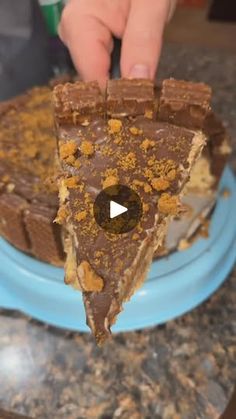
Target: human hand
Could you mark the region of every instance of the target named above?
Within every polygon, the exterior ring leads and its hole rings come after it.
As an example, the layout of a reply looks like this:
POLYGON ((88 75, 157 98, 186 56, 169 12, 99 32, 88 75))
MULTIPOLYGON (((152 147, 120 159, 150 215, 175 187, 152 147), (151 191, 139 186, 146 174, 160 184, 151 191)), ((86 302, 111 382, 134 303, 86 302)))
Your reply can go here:
POLYGON ((113 49, 113 36, 122 40, 120 68, 122 77, 133 78, 154 78, 161 50, 163 33, 165 25, 172 15, 176 4, 176 0, 70 0, 64 8, 59 28, 59 35, 70 51, 75 67, 85 81, 97 79, 102 87, 108 78, 111 61, 111 53, 113 49))

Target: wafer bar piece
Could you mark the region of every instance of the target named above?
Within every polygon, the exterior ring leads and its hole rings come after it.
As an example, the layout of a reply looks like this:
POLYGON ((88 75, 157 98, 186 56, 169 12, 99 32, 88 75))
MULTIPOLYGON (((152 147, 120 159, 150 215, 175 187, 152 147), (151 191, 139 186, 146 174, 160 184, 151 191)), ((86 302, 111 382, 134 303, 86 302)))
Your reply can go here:
POLYGON ((211 88, 207 85, 203 83, 195 83, 172 79, 167 79, 162 82, 162 86, 158 116, 159 120, 168 122, 172 124, 194 129, 203 129, 205 119, 210 111, 211 88))
POLYGON ((19 196, 13 193, 10 194, 4 193, 0 196, 0 234, 10 242, 20 249, 26 252, 30 252, 30 244, 28 236, 25 227, 23 217, 24 211, 28 206, 27 201, 19 196))
POLYGON ((64 255, 63 254, 62 244, 61 233, 59 225, 53 223, 56 215, 56 209, 53 209, 41 204, 31 204, 25 212, 24 215, 24 219, 25 227, 29 237, 31 244, 31 252, 39 259, 53 264, 59 266, 63 264, 64 255))
POLYGON ((115 80, 109 80, 107 84, 107 114, 111 117, 137 116, 146 114, 152 119, 156 110, 156 102, 155 100, 153 83, 149 80, 143 79, 133 79, 131 83, 130 80, 122 79, 115 80))
POLYGON ((103 96, 96 82, 91 82, 86 85, 82 82, 76 82, 75 84, 69 83, 63 84, 58 84, 54 89, 54 106, 55 112, 57 116, 58 121, 65 123, 69 123, 86 122, 88 118, 90 119, 92 115, 103 115, 105 110, 104 107, 104 101, 103 96))
MULTIPOLYGON (((167 220, 179 211, 178 195, 188 178, 192 166, 200 153, 205 141, 204 133, 152 120, 142 115, 127 117, 106 119, 94 114, 89 124, 81 125, 78 120, 77 125, 64 123, 63 113, 59 115, 56 107, 55 117, 58 130, 58 139, 59 157, 63 173, 60 183, 60 206, 58 217, 70 236, 66 270, 66 282, 82 289, 87 316, 87 322, 94 334, 98 343, 102 343, 110 335, 110 327, 115 321, 117 315, 122 309, 122 303, 130 298, 133 293, 143 282, 146 276, 156 249, 162 242, 167 220), (143 216, 137 226, 132 231, 119 235, 108 233, 96 224, 93 214, 93 204, 96 197, 103 188, 115 184, 127 185, 138 193, 143 205, 143 216), (69 152, 73 158, 68 160, 69 152), (77 276, 73 281, 73 274, 77 276)), ((138 103, 150 102, 154 100, 153 89, 147 94, 134 80, 123 80, 120 86, 125 85, 123 99, 125 104, 131 96, 136 98, 138 103)), ((54 102, 62 101, 65 93, 58 85, 54 95, 54 102)), ((73 87, 77 91, 76 84, 68 86, 65 96, 73 95, 73 87)), ((79 104, 83 103, 83 94, 79 98, 79 104)), ((84 83, 84 92, 89 85, 84 83)), ((112 80, 108 83, 112 91, 112 80)), ((92 112, 94 108, 93 102, 91 106, 92 112)))

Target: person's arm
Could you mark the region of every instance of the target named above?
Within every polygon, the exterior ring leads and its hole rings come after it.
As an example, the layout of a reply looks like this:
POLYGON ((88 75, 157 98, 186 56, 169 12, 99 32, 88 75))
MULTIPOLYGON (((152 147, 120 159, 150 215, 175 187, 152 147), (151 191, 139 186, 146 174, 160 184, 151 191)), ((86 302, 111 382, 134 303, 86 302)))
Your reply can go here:
POLYGON ((104 85, 109 76, 110 63, 113 46, 113 36, 122 39, 121 62, 121 77, 154 78, 160 54, 162 43, 162 37, 165 24, 171 16, 174 10, 176 0, 70 0, 66 6, 63 12, 59 28, 60 37, 69 49, 75 66, 78 71, 84 80, 98 80, 101 85, 104 85))

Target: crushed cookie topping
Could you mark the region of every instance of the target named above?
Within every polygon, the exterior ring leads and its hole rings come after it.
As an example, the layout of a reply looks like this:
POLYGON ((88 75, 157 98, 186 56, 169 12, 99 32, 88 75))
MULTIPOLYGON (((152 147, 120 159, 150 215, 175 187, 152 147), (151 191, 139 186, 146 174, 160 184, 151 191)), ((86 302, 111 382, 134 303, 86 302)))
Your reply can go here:
POLYGON ((136 157, 134 152, 129 152, 131 153, 125 154, 123 155, 118 163, 124 170, 133 169, 135 168, 136 164, 136 157))
POLYGON ((65 143, 59 144, 59 154, 61 159, 63 160, 68 158, 74 155, 77 150, 77 145, 75 141, 71 140, 65 143))
POLYGON ((86 156, 90 156, 94 154, 95 149, 93 143, 91 141, 85 140, 83 141, 82 142, 80 146, 80 150, 82 154, 86 156))
POLYGON ((153 111, 149 110, 146 110, 144 116, 148 119, 152 119, 153 117, 153 111))
POLYGON ((67 164, 73 166, 75 162, 76 159, 74 155, 69 155, 68 157, 64 159, 67 164))
POLYGON ((136 135, 141 135, 143 132, 143 130, 138 128, 134 126, 133 126, 129 128, 129 132, 130 130, 131 134, 136 135))
POLYGON ((72 176, 64 179, 66 180, 64 182, 66 187, 73 189, 74 188, 78 188, 79 177, 77 176, 72 176))
POLYGON ((122 121, 117 119, 112 119, 108 120, 108 122, 109 132, 113 134, 118 133, 121 131, 122 125, 122 121))
POLYGON ((160 191, 164 191, 170 187, 170 182, 166 179, 160 177, 158 178, 153 178, 151 182, 151 184, 154 190, 160 191))
POLYGON ((145 152, 149 149, 155 146, 155 141, 151 140, 146 138, 147 139, 144 139, 140 146, 141 149, 145 152))
POLYGON ((79 222, 85 220, 87 216, 87 211, 85 210, 81 211, 80 211, 76 213, 74 219, 75 217, 75 220, 79 222))
POLYGON ((177 196, 172 196, 168 193, 163 193, 159 199, 158 202, 158 208, 160 212, 166 215, 177 215, 179 211, 179 201, 177 196))
POLYGON ((111 175, 107 177, 102 183, 103 188, 105 188, 118 184, 118 180, 119 181, 117 176, 111 175))

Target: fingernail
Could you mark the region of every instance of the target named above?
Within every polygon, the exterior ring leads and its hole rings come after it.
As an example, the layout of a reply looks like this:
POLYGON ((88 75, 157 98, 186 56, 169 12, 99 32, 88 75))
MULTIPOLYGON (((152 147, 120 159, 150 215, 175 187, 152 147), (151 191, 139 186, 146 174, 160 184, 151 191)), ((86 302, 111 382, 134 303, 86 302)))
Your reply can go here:
POLYGON ((148 66, 143 64, 137 64, 133 66, 129 74, 129 78, 150 78, 150 72, 148 66))

